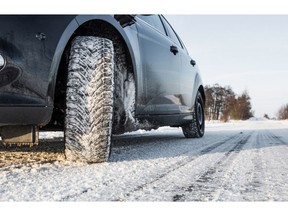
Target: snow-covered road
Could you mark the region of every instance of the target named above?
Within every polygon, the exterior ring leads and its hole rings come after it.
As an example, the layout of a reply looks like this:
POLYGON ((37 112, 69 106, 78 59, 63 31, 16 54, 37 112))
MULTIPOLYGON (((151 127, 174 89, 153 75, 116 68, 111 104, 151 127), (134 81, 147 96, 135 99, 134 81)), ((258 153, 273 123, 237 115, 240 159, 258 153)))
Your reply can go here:
MULTIPOLYGON (((36 148, 32 151, 26 148, 18 149, 10 149, 0 148, 0 201, 271 201, 288 201, 288 121, 244 121, 242 122, 220 123, 207 123, 206 135, 200 139, 185 139, 180 129, 164 127, 150 132, 140 131, 113 137, 113 147, 110 161, 102 164, 82 164, 64 161, 62 137, 51 140, 46 139, 36 148)), ((42 138, 49 138, 51 133, 42 133, 42 138)), ((59 132, 51 135, 59 137, 59 132)))

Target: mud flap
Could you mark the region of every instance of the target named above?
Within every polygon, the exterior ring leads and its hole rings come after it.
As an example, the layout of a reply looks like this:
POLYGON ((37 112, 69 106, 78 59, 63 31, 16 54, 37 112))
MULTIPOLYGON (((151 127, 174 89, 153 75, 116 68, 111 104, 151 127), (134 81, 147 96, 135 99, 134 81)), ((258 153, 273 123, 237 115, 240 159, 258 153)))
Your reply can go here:
POLYGON ((19 146, 26 145, 32 146, 34 145, 38 145, 39 137, 39 130, 37 126, 5 126, 1 128, 1 135, 3 144, 7 146, 15 145, 19 146))

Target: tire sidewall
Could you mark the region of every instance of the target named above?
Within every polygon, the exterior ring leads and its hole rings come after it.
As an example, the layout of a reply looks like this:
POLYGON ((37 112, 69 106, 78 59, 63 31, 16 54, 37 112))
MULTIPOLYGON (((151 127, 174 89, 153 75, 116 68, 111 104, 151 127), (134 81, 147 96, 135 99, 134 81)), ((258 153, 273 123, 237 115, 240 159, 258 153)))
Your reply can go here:
POLYGON ((199 134, 199 137, 202 137, 204 135, 205 131, 205 122, 204 107, 204 103, 201 93, 198 91, 196 96, 195 105, 194 105, 196 121, 198 134, 199 134), (202 122, 200 125, 199 118, 198 104, 202 105, 201 106, 202 111, 200 115, 202 115, 202 122))

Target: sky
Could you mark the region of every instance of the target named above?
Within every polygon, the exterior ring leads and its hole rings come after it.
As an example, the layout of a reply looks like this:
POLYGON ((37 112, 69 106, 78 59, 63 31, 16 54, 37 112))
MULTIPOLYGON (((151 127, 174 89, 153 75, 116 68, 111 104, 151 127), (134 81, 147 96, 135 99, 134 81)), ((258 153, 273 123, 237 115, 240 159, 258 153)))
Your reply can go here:
POLYGON ((282 105, 288 104, 288 15, 218 15, 165 15, 165 16, 183 41, 191 57, 197 62, 204 84, 211 85, 217 83, 223 86, 230 85, 236 94, 240 94, 246 89, 251 97, 252 109, 257 117, 262 117, 265 113, 272 117, 276 116, 278 111, 282 105))

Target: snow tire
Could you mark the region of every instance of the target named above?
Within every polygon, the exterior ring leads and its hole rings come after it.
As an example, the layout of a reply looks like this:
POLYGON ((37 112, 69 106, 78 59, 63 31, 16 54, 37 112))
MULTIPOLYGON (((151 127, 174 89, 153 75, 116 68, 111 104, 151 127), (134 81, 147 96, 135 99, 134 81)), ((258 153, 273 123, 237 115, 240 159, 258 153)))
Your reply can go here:
POLYGON ((91 163, 104 162, 108 160, 110 152, 111 135, 112 131, 113 109, 114 83, 114 53, 112 41, 104 38, 89 36, 79 36, 74 39, 71 46, 68 69, 68 75, 66 99, 65 134, 65 150, 66 158, 71 161, 78 161, 91 163))
POLYGON ((203 136, 205 131, 205 125, 204 108, 204 104, 202 96, 200 92, 198 90, 195 101, 194 110, 192 113, 192 122, 189 123, 189 124, 182 126, 182 130, 185 137, 188 138, 199 138, 203 136))

